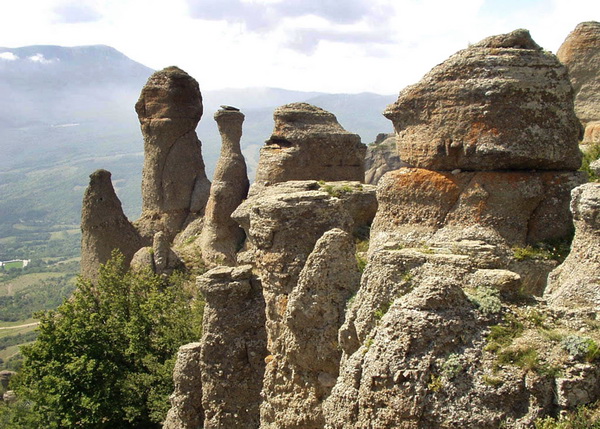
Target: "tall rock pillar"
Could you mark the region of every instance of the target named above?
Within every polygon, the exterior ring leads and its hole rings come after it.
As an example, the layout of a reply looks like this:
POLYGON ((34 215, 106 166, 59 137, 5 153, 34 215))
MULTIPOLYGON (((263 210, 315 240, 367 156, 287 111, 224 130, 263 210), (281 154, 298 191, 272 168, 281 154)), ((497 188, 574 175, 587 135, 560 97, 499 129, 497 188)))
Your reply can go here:
POLYGON ((142 247, 142 239, 123 212, 121 203, 116 194, 112 185, 110 172, 105 170, 98 170, 90 175, 90 183, 85 192, 82 207, 81 228, 82 232, 81 251, 81 275, 92 280, 97 278, 100 265, 105 263, 109 260, 114 249, 119 249, 125 257, 125 263, 129 264, 135 252, 142 247))
POLYGON ((204 224, 201 237, 201 246, 202 256, 205 262, 210 265, 235 265, 236 260, 235 255, 245 236, 243 229, 230 217, 233 212, 248 195, 249 183, 245 161, 240 149, 240 141, 242 134, 242 125, 245 115, 237 110, 223 109, 215 113, 214 118, 217 123, 222 140, 221 154, 216 168, 205 213, 204 224))
POLYGON ((136 222, 136 226, 144 238, 149 242, 157 231, 164 231, 171 240, 187 223, 202 215, 208 198, 210 183, 205 174, 205 168, 201 153, 201 144, 197 137, 195 129, 203 113, 202 99, 198 83, 184 71, 176 67, 169 67, 153 74, 148 80, 135 107, 139 118, 144 139, 144 149, 145 155, 142 179, 142 217, 136 222))

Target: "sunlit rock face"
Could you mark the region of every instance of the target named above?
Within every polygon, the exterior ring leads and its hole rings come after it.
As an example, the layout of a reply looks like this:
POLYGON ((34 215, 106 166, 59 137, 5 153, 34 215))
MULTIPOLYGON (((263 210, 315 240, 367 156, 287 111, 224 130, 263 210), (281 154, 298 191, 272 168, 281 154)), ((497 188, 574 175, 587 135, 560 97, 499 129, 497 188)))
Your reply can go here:
POLYGON ((592 121, 600 121, 600 22, 590 21, 581 23, 569 34, 557 52, 558 59, 567 67, 570 79, 575 92, 575 112, 581 121, 585 125, 592 121))
POLYGON ((384 115, 393 122, 396 133, 400 158, 413 166, 441 171, 464 170, 502 170, 511 169, 576 170, 582 162, 577 143, 581 133, 581 126, 573 110, 573 91, 565 68, 554 55, 541 49, 531 38, 527 30, 517 30, 511 33, 490 37, 459 52, 431 70, 420 82, 402 90, 397 101, 386 109, 384 115))
POLYGON ((197 82, 182 70, 176 67, 169 67, 153 74, 148 80, 135 107, 139 118, 144 139, 144 150, 145 154, 142 178, 142 217, 135 223, 143 237, 149 242, 157 231, 164 231, 171 240, 185 225, 203 214, 209 193, 210 183, 206 177, 204 164, 201 153, 201 144, 196 135, 195 129, 202 115, 203 110, 201 93, 197 82))
POLYGON ((292 103, 277 108, 274 113, 275 126, 272 135, 261 150, 256 177, 257 185, 267 185, 292 180, 357 181, 362 182, 364 178, 364 162, 366 146, 361 143, 360 136, 346 131, 338 122, 335 115, 320 108, 306 103, 292 103))
POLYGON ((126 217, 122 209, 121 203, 114 190, 111 180, 111 173, 105 170, 98 170, 90 175, 90 182, 83 199, 81 225, 82 234, 81 251, 81 276, 91 279, 96 279, 101 264, 105 264, 110 258, 113 250, 118 249, 125 258, 125 263, 129 264, 135 254, 142 246, 142 239, 136 230, 126 217))

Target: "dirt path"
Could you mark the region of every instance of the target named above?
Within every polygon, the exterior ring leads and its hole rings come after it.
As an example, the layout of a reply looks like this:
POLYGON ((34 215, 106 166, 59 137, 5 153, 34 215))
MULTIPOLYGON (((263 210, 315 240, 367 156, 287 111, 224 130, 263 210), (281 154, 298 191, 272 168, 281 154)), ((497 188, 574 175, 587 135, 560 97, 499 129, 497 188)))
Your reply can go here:
POLYGON ((32 323, 24 324, 22 325, 18 325, 6 327, 0 327, 0 330, 16 329, 33 326, 39 325, 39 322, 34 322, 32 323))

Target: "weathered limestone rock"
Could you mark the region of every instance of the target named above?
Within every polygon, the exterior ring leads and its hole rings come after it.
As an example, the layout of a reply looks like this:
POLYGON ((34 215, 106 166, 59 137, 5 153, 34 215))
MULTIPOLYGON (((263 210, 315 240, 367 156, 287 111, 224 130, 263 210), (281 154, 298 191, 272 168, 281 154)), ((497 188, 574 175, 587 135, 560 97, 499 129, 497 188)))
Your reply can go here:
POLYGON ((217 164, 210 191, 210 196, 206 208, 201 239, 202 258, 208 265, 236 265, 236 255, 245 237, 243 229, 231 218, 231 214, 247 196, 249 187, 245 161, 240 148, 240 142, 244 117, 243 113, 233 110, 220 110, 215 113, 214 117, 217 122, 222 140, 221 154, 217 164))
MULTIPOLYGON (((317 242, 327 231, 336 228, 349 232, 361 226, 355 219, 364 219, 365 215, 351 212, 368 206, 370 211, 375 202, 372 186, 355 183, 351 186, 346 182, 319 183, 315 181, 290 181, 266 187, 242 203, 232 216, 245 230, 247 236, 246 249, 239 257, 244 260, 251 261, 262 282, 266 311, 267 348, 270 354, 267 358, 267 368, 262 395, 265 404, 261 409, 261 424, 276 426, 283 423, 275 415, 285 414, 285 427, 310 427, 301 425, 311 422, 312 417, 307 415, 294 417, 283 409, 285 398, 297 397, 293 404, 301 406, 300 402, 307 400, 306 407, 314 410, 322 397, 316 398, 314 388, 300 392, 297 388, 282 397, 282 374, 290 374, 284 362, 281 371, 277 372, 278 363, 282 356, 284 343, 291 347, 293 335, 301 335, 296 323, 289 320, 292 310, 299 318, 303 312, 312 312, 307 308, 301 311, 299 303, 308 298, 309 282, 318 280, 317 273, 312 271, 307 261, 317 242), (297 286, 303 269, 307 272, 303 275, 303 286, 297 286), (369 204, 357 204, 362 199, 374 202, 369 204), (285 343, 283 335, 290 340, 285 343), (301 426, 294 426, 294 421, 301 426)), ((321 384, 318 392, 333 384, 331 368, 316 376, 311 375, 312 382, 321 384)), ((319 271, 332 273, 322 255, 328 252, 316 252, 311 260, 320 267, 319 271)), ((315 285, 310 290, 318 303, 322 298, 315 285)), ((353 271, 341 273, 336 269, 338 275, 351 276, 353 271)), ((330 279, 332 284, 338 284, 333 274, 330 279)), ((332 305, 337 306, 340 300, 334 299, 332 305)), ((322 315, 329 317, 333 312, 322 315)), ((297 386, 295 380, 290 386, 297 386)), ((329 237, 322 245, 329 242, 329 237)))
POLYGON ((585 124, 600 120, 600 22, 590 21, 581 23, 569 34, 557 52, 558 59, 567 66, 569 76, 575 92, 575 111, 579 119, 585 124))
POLYGON ((198 429, 203 427, 202 390, 200 367, 201 343, 191 343, 180 347, 178 353, 173 375, 174 385, 174 393, 170 396, 171 408, 167 414, 165 421, 163 425, 163 429, 198 429))
POLYGON ((553 54, 544 51, 533 41, 526 30, 517 30, 508 34, 490 37, 457 53, 441 64, 435 67, 418 83, 402 90, 397 101, 386 109, 384 115, 393 122, 398 139, 399 158, 413 166, 441 171, 451 171, 456 169, 473 170, 537 169, 550 170, 576 170, 582 162, 577 143, 581 133, 581 126, 573 111, 573 91, 565 68, 553 54))
POLYGON ((587 145, 600 144, 600 121, 594 121, 590 122, 586 125, 583 139, 582 144, 587 145))
POLYGON ((265 389, 269 394, 261 406, 261 428, 322 428, 324 424, 321 403, 329 394, 338 376, 341 353, 337 341, 337 332, 343 322, 346 303, 359 287, 360 273, 356 265, 354 240, 351 235, 339 229, 334 229, 325 233, 317 242, 299 276, 298 284, 290 294, 284 317, 282 334, 273 345, 274 350, 269 357, 265 377, 265 389))
POLYGON ((342 365, 337 383, 323 406, 328 428, 444 428, 461 427, 496 428, 504 421, 529 421, 550 408, 552 403, 552 383, 542 378, 521 373, 502 378, 500 387, 484 383, 486 371, 491 371, 483 356, 485 324, 481 323, 456 279, 430 273, 426 280, 419 282, 415 289, 403 296, 393 298, 386 308, 380 309, 378 324, 371 334, 342 365))
POLYGON ((379 183, 378 190, 379 209, 372 228, 372 244, 376 248, 395 237, 405 243, 416 243, 432 239, 435 234, 458 241, 462 239, 480 239, 490 243, 497 242, 498 237, 509 246, 531 244, 548 240, 567 237, 571 232, 571 217, 568 207, 570 190, 585 181, 584 174, 576 172, 462 172, 458 173, 440 172, 415 168, 403 168, 386 174, 379 183))
POLYGON ((82 232, 81 251, 81 275, 92 280, 97 278, 99 267, 110 259, 113 250, 117 249, 124 255, 126 264, 130 263, 136 251, 142 247, 142 239, 136 230, 123 213, 121 203, 114 190, 111 180, 111 173, 105 170, 98 170, 90 175, 90 182, 83 197, 81 228, 82 232))
POLYGON ((548 287, 545 295, 550 303, 555 306, 570 307, 591 307, 596 311, 600 311, 600 183, 588 183, 574 189, 572 193, 571 212, 572 210, 575 226, 575 236, 572 243, 571 251, 563 263, 550 274, 548 287))
POLYGON ((202 400, 205 416, 204 429, 223 428, 259 428, 259 416, 260 392, 262 388, 266 351, 265 314, 260 282, 252 273, 252 266, 246 265, 238 267, 217 267, 198 277, 197 284, 206 301, 203 322, 203 332, 200 363, 202 376, 202 400))
POLYGON ((196 135, 195 130, 203 111, 201 94, 197 82, 185 72, 176 67, 169 67, 153 74, 148 80, 142 91, 136 106, 144 139, 144 149, 145 155, 142 179, 142 217, 135 223, 142 235, 149 241, 157 231, 164 231, 171 240, 188 223, 203 214, 209 193, 210 183, 206 176, 201 151, 201 144, 196 135))
POLYGON ((15 376, 17 372, 6 370, 2 370, 4 371, 0 371, 0 387, 4 390, 8 389, 11 378, 15 376))
POLYGON ((305 103, 292 103, 277 108, 274 113, 275 128, 272 135, 261 150, 255 181, 258 186, 294 180, 357 181, 362 182, 364 178, 364 162, 366 146, 361 143, 359 136, 343 129, 333 114, 315 106, 305 103))
POLYGON ((401 161, 397 153, 396 138, 395 134, 380 134, 372 145, 368 145, 365 160, 365 183, 372 184, 377 184, 379 180, 386 172, 409 166, 409 165, 401 161))
POLYGON ((140 271, 145 269, 149 269, 153 272, 160 275, 170 275, 176 269, 183 267, 183 263, 177 254, 171 248, 167 235, 164 232, 160 231, 154 235, 152 247, 143 247, 134 255, 130 265, 133 270, 140 271))

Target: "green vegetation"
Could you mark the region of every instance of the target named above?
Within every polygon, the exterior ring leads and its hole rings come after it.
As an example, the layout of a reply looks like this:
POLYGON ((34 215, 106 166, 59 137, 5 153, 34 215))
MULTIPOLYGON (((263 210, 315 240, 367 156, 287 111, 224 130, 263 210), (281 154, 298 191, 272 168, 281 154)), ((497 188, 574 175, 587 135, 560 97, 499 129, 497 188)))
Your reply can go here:
POLYGON ((135 274, 125 272, 122 255, 116 255, 101 269, 97 287, 82 278, 77 281, 77 289, 73 296, 56 310, 41 314, 37 341, 22 350, 24 360, 16 390, 20 401, 13 406, 0 409, 0 421, 8 429, 41 427, 56 428, 72 427, 103 428, 159 427, 169 406, 168 398, 172 390, 172 373, 178 346, 200 338, 202 307, 200 301, 193 301, 185 289, 183 276, 174 274, 169 281, 148 272, 135 274))
POLYGON ((495 288, 485 285, 477 287, 473 293, 468 293, 467 295, 469 299, 483 314, 488 316, 500 313, 502 310, 502 303, 500 297, 500 292, 495 288))
POLYGON ((579 407, 578 409, 558 418, 548 417, 537 419, 535 422, 535 429, 600 429, 600 405, 597 401, 595 404, 579 407))
POLYGON ((518 348, 507 348, 499 351, 497 355, 497 364, 502 365, 512 365, 526 370, 533 371, 539 368, 540 365, 537 351, 530 347, 520 347, 518 348))
POLYGON ((577 359, 592 362, 599 358, 600 358, 600 347, 592 338, 575 335, 570 335, 561 340, 561 346, 572 356, 577 359))
POLYGON ((600 179, 590 168, 590 164, 594 161, 600 158, 600 142, 593 145, 583 153, 582 164, 580 170, 581 171, 587 172, 589 177, 589 181, 599 181, 600 179))
POLYGON ((464 367, 460 355, 453 353, 448 356, 446 360, 442 366, 442 376, 447 379, 450 380, 457 376, 461 372, 463 371, 464 367))
POLYGON ((530 245, 525 247, 513 247, 513 254, 514 258, 521 261, 524 260, 555 260, 559 262, 563 262, 570 252, 570 247, 572 239, 572 235, 568 239, 552 240, 545 242, 538 243, 533 246, 530 245))
POLYGON ((521 335, 524 330, 524 326, 514 315, 509 313, 505 316, 502 324, 496 325, 490 327, 490 332, 487 337, 488 343, 484 349, 491 352, 496 352, 502 348, 511 344, 513 340, 521 335))
POLYGON ((437 393, 441 391, 443 387, 443 384, 442 377, 438 375, 432 373, 430 377, 430 380, 427 387, 431 391, 435 393, 437 393))
POLYGON ((362 185, 352 186, 348 184, 338 185, 333 185, 327 184, 323 181, 318 182, 320 189, 326 192, 330 195, 334 197, 339 198, 347 194, 352 193, 357 190, 362 190, 362 185))

